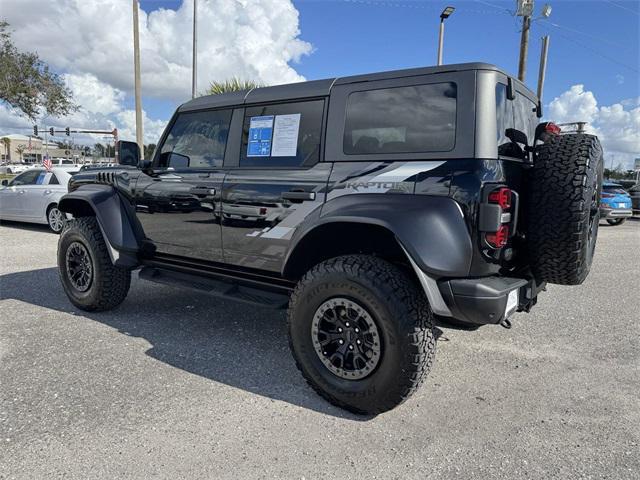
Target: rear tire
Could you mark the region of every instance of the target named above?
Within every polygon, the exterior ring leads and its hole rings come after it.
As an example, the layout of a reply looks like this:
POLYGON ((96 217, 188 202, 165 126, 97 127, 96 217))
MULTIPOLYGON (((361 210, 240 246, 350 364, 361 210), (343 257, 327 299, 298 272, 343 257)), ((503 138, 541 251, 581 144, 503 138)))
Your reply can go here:
POLYGON ((608 223, 613 226, 621 225, 626 222, 626 218, 621 218, 617 219, 607 219, 607 223, 608 223))
POLYGON ((554 284, 569 285, 579 285, 584 281, 590 270, 597 238, 599 218, 599 210, 603 173, 602 148, 596 136, 583 134, 568 134, 550 137, 547 142, 537 147, 535 162, 528 182, 530 189, 527 204, 527 242, 530 260, 534 273, 538 279, 554 284))
POLYGON ((68 221, 60 236, 58 244, 58 259, 59 275, 64 289, 71 302, 77 307, 86 311, 103 311, 112 309, 122 303, 126 297, 130 286, 131 274, 129 270, 113 265, 109 256, 105 242, 95 217, 80 217, 68 221))
POLYGON ((423 292, 397 266, 378 258, 365 255, 350 255, 330 259, 315 266, 300 280, 291 298, 288 313, 290 346, 297 365, 310 386, 331 403, 358 414, 379 414, 399 405, 415 392, 430 370, 435 354, 436 341, 433 329, 433 315, 423 292), (325 336, 324 331, 330 328, 318 323, 326 321, 327 315, 335 325, 342 327, 343 334, 338 334, 338 327, 325 336), (340 366, 331 368, 332 360, 340 366), (337 344, 342 338, 346 339, 343 344, 337 344), (358 334, 363 336, 358 344, 358 334), (338 352, 342 347, 344 354, 338 352))

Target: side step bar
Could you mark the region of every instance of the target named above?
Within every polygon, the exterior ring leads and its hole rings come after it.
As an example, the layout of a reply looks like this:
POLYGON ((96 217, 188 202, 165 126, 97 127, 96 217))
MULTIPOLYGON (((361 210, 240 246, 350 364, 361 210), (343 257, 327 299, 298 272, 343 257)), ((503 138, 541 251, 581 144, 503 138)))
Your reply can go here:
POLYGON ((139 273, 139 277, 156 283, 195 289, 216 296, 271 308, 276 309, 286 308, 290 297, 285 293, 272 292, 226 280, 221 280, 213 278, 149 266, 144 266, 139 273))

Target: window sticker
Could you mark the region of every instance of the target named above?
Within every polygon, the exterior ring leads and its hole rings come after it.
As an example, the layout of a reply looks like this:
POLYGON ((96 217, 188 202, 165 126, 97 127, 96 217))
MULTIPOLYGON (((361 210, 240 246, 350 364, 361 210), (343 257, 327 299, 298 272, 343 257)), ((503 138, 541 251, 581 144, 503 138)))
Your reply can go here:
POLYGON ((271 147, 273 128, 274 117, 272 114, 268 116, 261 116, 251 117, 250 122, 249 135, 247 149, 247 157, 267 157, 271 155, 271 147))
POLYGON ((275 118, 273 137, 272 157, 293 157, 297 155, 297 147, 301 113, 296 114, 278 115, 275 118))

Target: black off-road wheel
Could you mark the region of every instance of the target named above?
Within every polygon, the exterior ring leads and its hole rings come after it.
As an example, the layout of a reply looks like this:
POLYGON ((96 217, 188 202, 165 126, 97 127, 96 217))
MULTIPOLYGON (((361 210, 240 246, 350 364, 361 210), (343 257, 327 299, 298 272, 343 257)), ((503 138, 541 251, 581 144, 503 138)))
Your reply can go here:
POLYGON ((114 266, 110 259, 105 242, 95 217, 83 217, 73 219, 67 222, 60 236, 58 246, 58 263, 60 280, 69 299, 77 307, 86 311, 106 311, 114 308, 123 302, 127 295, 130 285, 131 274, 129 270, 114 266))
POLYGON ((436 339, 433 328, 433 316, 424 293, 400 268, 382 259, 365 255, 348 255, 334 258, 316 265, 300 280, 291 298, 288 313, 290 346, 298 367, 309 384, 322 396, 335 405, 358 414, 378 414, 392 409, 403 402, 417 390, 431 368, 435 353, 436 339))
POLYGON ((614 226, 621 225, 626 221, 626 218, 620 218, 616 219, 607 219, 607 223, 610 225, 614 226))
POLYGON ((526 236, 531 265, 537 278, 553 284, 580 285, 588 275, 591 266, 598 233, 599 211, 603 173, 602 147, 596 136, 584 134, 568 134, 550 137, 547 142, 537 147, 535 161, 528 180, 529 191, 527 205, 527 232, 526 236))

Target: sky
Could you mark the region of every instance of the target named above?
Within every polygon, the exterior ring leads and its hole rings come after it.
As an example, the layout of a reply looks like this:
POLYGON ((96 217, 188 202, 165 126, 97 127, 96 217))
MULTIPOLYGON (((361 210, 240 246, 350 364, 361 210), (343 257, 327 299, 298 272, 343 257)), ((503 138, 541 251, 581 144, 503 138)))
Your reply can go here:
MULTIPOLYGON (((521 18, 514 16, 516 1, 362 0, 198 0, 199 19, 198 84, 202 92, 212 80, 222 80, 234 76, 269 84, 276 84, 435 64, 440 11, 449 4, 457 8, 445 24, 444 63, 491 62, 513 74, 517 73, 521 18)), ((549 61, 544 93, 545 117, 558 122, 585 120, 604 143, 606 164, 630 166, 633 158, 640 157, 640 1, 547 0, 552 9, 550 18, 541 18, 543 1, 535 0, 526 83, 535 91, 542 35, 550 35, 549 61)), ((102 128, 118 127, 123 138, 134 139, 132 25, 131 0, 0 0, 0 17, 10 23, 16 45, 23 51, 36 51, 65 81, 83 109, 66 119, 41 118, 41 125, 102 128)), ((140 15, 143 107, 145 115, 145 143, 155 143, 176 107, 191 97, 191 28, 193 0, 141 0, 140 15)), ((0 104, 0 133, 28 133, 33 124, 0 104)))

